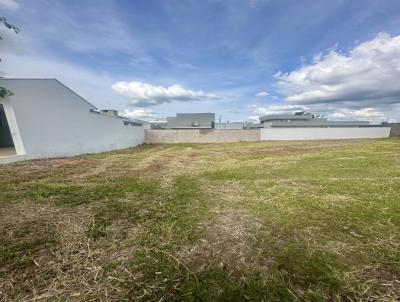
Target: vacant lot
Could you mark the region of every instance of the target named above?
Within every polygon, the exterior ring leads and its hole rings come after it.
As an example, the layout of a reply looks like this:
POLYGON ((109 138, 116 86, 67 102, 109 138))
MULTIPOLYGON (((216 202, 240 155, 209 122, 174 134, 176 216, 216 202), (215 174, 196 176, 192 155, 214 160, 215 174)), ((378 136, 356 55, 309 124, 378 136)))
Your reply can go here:
POLYGON ((400 140, 382 140, 257 143, 146 146, 122 151, 63 159, 24 162, 0 167, 0 300, 43 301, 232 301, 262 300, 266 301, 315 300, 352 301, 367 300, 394 301, 400 297, 400 140))

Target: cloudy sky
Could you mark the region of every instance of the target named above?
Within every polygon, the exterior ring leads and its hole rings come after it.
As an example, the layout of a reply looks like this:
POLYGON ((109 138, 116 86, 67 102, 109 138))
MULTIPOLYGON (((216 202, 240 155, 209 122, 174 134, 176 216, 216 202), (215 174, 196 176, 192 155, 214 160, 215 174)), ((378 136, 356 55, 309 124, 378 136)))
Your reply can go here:
POLYGON ((177 112, 214 112, 225 121, 250 120, 264 114, 307 110, 327 115, 333 119, 400 120, 400 0, 332 0, 157 0, 135 1, 125 0, 0 0, 0 15, 22 30, 18 35, 0 26, 1 77, 20 77, 57 78, 81 95, 100 108, 115 108, 127 115, 138 118, 159 119, 177 112))

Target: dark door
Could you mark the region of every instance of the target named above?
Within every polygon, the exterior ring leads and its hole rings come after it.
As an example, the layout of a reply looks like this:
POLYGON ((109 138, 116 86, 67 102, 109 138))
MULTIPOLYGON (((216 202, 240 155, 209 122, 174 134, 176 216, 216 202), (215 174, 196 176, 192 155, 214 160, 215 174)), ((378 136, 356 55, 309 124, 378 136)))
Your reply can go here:
POLYGON ((3 147, 12 147, 14 146, 12 137, 4 110, 3 105, 0 104, 0 148, 3 147))

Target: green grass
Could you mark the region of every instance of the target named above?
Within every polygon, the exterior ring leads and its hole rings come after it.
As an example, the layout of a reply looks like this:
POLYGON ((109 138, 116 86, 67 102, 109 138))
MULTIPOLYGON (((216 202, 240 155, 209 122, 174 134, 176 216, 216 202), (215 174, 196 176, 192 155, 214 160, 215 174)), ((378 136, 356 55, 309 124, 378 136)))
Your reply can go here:
POLYGON ((0 300, 26 300, 39 298, 43 301, 108 301, 396 301, 400 296, 400 139, 381 140, 241 143, 229 144, 190 144, 145 146, 119 151, 71 158, 23 162, 0 167, 0 300))

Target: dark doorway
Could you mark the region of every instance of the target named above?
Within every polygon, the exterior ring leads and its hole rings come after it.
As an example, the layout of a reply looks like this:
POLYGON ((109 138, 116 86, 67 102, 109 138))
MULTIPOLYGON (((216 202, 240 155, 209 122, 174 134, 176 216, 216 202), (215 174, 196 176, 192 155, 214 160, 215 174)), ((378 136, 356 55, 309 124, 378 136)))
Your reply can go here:
POLYGON ((7 120, 4 109, 3 105, 0 104, 0 157, 6 156, 15 155, 15 150, 13 141, 12 137, 7 120))

